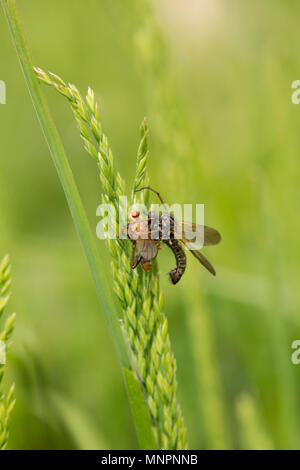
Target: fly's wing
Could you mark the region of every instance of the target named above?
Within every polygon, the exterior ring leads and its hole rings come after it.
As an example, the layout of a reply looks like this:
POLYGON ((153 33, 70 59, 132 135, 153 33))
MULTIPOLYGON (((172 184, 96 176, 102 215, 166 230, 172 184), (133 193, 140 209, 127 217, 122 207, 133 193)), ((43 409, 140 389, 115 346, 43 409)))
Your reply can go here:
POLYGON ((137 241, 137 245, 139 253, 143 258, 146 261, 150 261, 156 257, 158 250, 156 243, 152 240, 148 240, 138 239, 137 241))
POLYGON ((211 264, 207 259, 199 250, 195 249, 192 248, 192 244, 191 244, 186 240, 184 238, 180 241, 182 241, 192 254, 211 274, 216 275, 216 271, 215 270, 211 264))
POLYGON ((180 239, 186 243, 193 244, 199 248, 199 245, 204 246, 214 245, 218 244, 221 240, 221 236, 219 232, 213 228, 203 225, 188 222, 176 221, 174 229, 176 238, 180 239))
POLYGON ((196 250, 190 250, 194 257, 196 257, 199 261, 211 274, 216 275, 216 271, 215 270, 211 264, 207 259, 200 251, 196 250))

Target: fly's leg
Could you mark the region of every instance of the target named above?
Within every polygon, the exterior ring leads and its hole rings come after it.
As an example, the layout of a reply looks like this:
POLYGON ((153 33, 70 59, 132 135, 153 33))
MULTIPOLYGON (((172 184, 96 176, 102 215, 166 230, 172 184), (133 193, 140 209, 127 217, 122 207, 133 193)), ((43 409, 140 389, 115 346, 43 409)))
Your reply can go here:
POLYGON ((131 258, 131 267, 134 269, 133 267, 135 262, 135 255, 136 245, 136 241, 133 241, 132 257, 131 258))
POLYGON ((147 189, 151 191, 157 195, 163 205, 165 205, 165 204, 159 192, 158 192, 149 186, 144 186, 146 187, 143 187, 135 191, 136 192, 137 192, 147 189))
POLYGON ((134 264, 131 265, 132 269, 134 269, 139 265, 143 258, 141 255, 139 255, 134 263, 134 264))
POLYGON ((131 268, 134 269, 135 269, 142 260, 142 256, 140 255, 135 259, 136 241, 133 241, 133 247, 131 261, 131 268))

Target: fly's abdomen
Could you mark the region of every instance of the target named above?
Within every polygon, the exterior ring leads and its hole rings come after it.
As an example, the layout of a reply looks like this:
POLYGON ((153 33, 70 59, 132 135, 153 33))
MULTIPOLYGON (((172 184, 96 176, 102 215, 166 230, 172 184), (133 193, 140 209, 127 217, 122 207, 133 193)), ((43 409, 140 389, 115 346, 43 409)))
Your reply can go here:
POLYGON ((176 263, 176 267, 168 273, 173 284, 177 284, 181 278, 185 271, 186 267, 186 256, 184 251, 178 240, 174 239, 172 240, 164 240, 164 244, 165 242, 170 248, 173 252, 175 257, 176 263))

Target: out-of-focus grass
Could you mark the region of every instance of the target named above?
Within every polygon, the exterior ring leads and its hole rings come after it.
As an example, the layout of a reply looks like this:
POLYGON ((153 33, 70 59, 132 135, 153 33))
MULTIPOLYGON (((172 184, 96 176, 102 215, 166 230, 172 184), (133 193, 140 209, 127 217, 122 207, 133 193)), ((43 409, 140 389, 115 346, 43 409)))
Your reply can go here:
MULTIPOLYGON (((221 246, 205 251, 218 270, 216 279, 211 279, 193 259, 188 258, 188 272, 176 287, 169 284, 165 274, 174 262, 167 250, 160 252, 160 267, 172 342, 178 365, 179 391, 192 448, 212 448, 204 423, 205 391, 197 379, 194 347, 190 340, 190 298, 201 321, 204 303, 209 326, 212 359, 207 365, 220 384, 214 392, 223 410, 228 445, 235 448, 249 446, 254 426, 261 426, 260 433, 274 447, 299 447, 299 407, 297 400, 300 386, 298 370, 290 361, 291 342, 298 337, 300 296, 298 292, 300 241, 298 212, 299 190, 299 108, 291 103, 291 82, 300 77, 297 50, 299 5, 295 2, 265 1, 254 0, 246 5, 235 0, 227 2, 214 1, 215 8, 205 22, 209 0, 200 2, 203 10, 189 23, 189 1, 177 16, 158 6, 157 14, 166 36, 167 70, 159 63, 151 74, 137 47, 137 36, 144 46, 148 35, 138 0, 93 1, 73 2, 71 11, 67 0, 41 4, 36 0, 30 0, 19 5, 37 64, 72 78, 83 89, 89 83, 99 94, 108 133, 123 174, 129 181, 133 179, 138 125, 144 115, 148 115, 151 132, 150 174, 153 186, 158 188, 168 202, 204 202, 206 206, 206 223, 220 229, 223 237, 221 246), (256 413, 236 412, 245 393, 256 413), (151 99, 154 80, 161 81, 163 101, 151 99), (184 137, 176 141, 170 131, 177 128, 184 137), (169 129, 166 142, 162 140, 161 127, 169 129), (249 418, 248 435, 243 429, 249 418)), ((14 360, 9 372, 16 382, 17 403, 11 422, 10 448, 59 448, 80 446, 59 418, 60 412, 44 398, 47 391, 56 391, 85 415, 93 417, 108 446, 112 448, 131 448, 137 445, 118 365, 79 244, 54 170, 49 159, 43 157, 46 150, 15 56, 2 14, 0 20, 1 63, 0 78, 7 83, 7 104, 0 107, 1 158, 0 163, 0 247, 10 252, 14 268, 14 292, 11 308, 21 313, 14 337, 14 360), (38 367, 32 365, 32 356, 38 359, 38 367)), ((52 111, 74 165, 74 172, 92 224, 96 226, 95 206, 100 202, 99 186, 93 163, 83 158, 77 131, 67 110, 59 98, 51 95, 52 111)), ((103 244, 99 241, 99 253, 108 265, 109 260, 103 244)), ((204 331, 200 327, 196 337, 202 344, 204 331)))

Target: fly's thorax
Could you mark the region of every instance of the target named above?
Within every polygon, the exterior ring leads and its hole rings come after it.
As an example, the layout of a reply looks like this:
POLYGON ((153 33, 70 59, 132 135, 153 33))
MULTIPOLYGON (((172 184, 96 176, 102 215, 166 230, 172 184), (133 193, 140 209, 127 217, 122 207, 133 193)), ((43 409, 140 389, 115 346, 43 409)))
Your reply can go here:
POLYGON ((149 238, 152 240, 159 240, 160 238, 160 218, 156 211, 151 211, 149 212, 148 213, 148 228, 149 238))
POLYGON ((129 223, 127 227, 128 227, 128 235, 131 240, 137 240, 141 239, 146 240, 149 238, 148 221, 148 219, 138 219, 140 220, 135 220, 129 223))
POLYGON ((127 226, 127 233, 130 240, 134 241, 138 239, 139 238, 139 234, 136 229, 137 227, 137 226, 136 222, 130 222, 127 226))
POLYGON ((161 240, 167 240, 174 239, 174 235, 175 223, 174 217, 171 214, 167 213, 163 213, 160 218, 160 236, 161 240))

